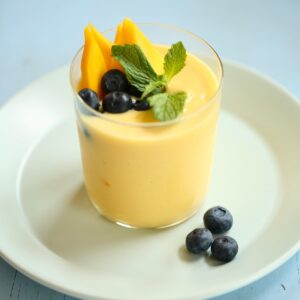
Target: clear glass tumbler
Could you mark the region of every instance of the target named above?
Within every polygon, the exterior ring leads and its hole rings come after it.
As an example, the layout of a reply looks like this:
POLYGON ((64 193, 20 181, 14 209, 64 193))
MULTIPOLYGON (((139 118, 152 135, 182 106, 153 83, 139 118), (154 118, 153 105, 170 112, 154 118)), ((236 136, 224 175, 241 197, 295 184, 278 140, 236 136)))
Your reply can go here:
MULTIPOLYGON (((202 39, 192 33, 166 25, 150 24, 139 24, 142 31, 157 45, 169 45, 180 40, 185 46, 188 52, 196 56, 206 63, 217 79, 218 85, 216 92, 206 104, 201 106, 190 114, 184 115, 173 121, 149 123, 131 123, 110 118, 107 114, 98 113, 85 104, 77 94, 77 89, 81 74, 80 67, 82 52, 82 48, 78 51, 73 60, 70 71, 70 81, 73 89, 85 183, 88 195, 95 208, 105 217, 117 223, 125 226, 143 228, 161 228, 177 224, 185 220, 195 213, 204 201, 208 189, 213 158, 216 130, 220 106, 223 71, 221 60, 212 47, 202 39)), ((103 33, 113 41, 114 30, 103 33)))

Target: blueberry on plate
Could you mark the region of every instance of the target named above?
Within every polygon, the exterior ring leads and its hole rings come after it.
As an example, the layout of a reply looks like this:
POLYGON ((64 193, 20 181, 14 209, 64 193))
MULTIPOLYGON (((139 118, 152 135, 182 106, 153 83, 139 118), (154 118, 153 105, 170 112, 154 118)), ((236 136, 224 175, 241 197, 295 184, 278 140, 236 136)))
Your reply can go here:
POLYGON ((99 100, 98 96, 96 92, 88 88, 83 88, 85 89, 80 90, 78 94, 84 102, 92 108, 98 111, 99 109, 100 103, 99 105, 99 100))
POLYGON ((101 82, 101 89, 106 93, 114 92, 116 91, 120 91, 124 92, 127 90, 128 86, 128 81, 124 73, 117 69, 113 69, 108 71, 103 75, 101 82))
POLYGON ((213 233, 219 234, 228 231, 232 226, 233 222, 233 218, 230 212, 225 208, 220 206, 216 206, 208 210, 204 215, 204 223, 206 228, 207 228, 213 233))
POLYGON ((213 237, 211 232, 208 229, 204 228, 198 228, 196 229, 195 229, 187 235, 186 240, 186 247, 188 251, 194 254, 199 254, 205 252, 211 245, 213 241, 213 237))
POLYGON ((102 107, 104 111, 112 113, 120 113, 125 112, 132 108, 133 106, 132 100, 130 95, 126 93, 122 92, 113 92, 104 96, 102 104, 102 107))
POLYGON ((232 238, 228 236, 221 236, 223 237, 219 237, 214 240, 211 246, 211 252, 213 257, 218 260, 224 262, 228 262, 234 259, 238 252, 238 245, 236 241, 232 238))
POLYGON ((148 101, 146 100, 139 100, 135 102, 133 108, 135 109, 133 110, 139 111, 143 111, 147 110, 151 108, 148 101))

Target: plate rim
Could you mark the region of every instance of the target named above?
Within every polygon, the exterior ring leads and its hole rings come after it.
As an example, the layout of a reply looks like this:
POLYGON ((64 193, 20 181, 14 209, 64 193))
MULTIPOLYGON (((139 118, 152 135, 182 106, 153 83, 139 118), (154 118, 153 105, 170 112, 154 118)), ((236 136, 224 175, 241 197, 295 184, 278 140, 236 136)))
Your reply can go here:
MULTIPOLYGON (((227 289, 217 290, 217 289, 212 293, 208 293, 203 296, 208 297, 214 297, 223 295, 248 285, 262 278, 276 269, 293 256, 300 248, 300 236, 299 234, 298 242, 292 247, 277 258, 277 259, 258 270, 246 279, 241 279, 231 284, 227 289)), ((0 248, 0 257, 18 271, 33 280, 45 286, 62 293, 76 297, 87 299, 104 299, 103 296, 95 297, 88 296, 85 294, 66 288, 62 285, 53 284, 49 278, 41 274, 38 275, 30 270, 26 270, 20 265, 15 263, 11 257, 0 248)), ((238 69, 241 69, 255 77, 259 77, 273 86, 281 90, 285 94, 300 108, 300 100, 285 87, 281 84, 267 75, 253 68, 235 61, 225 59, 227 60, 223 60, 225 66, 231 66, 238 69)), ((8 104, 12 103, 19 102, 18 96, 22 94, 22 92, 34 84, 50 75, 66 68, 67 66, 65 65, 41 76, 22 89, 3 103, 0 107, 0 111, 4 111, 8 104)), ((120 298, 109 297, 108 299, 105 295, 105 299, 114 300, 120 300, 120 298)), ((194 299, 199 296, 195 295, 184 298, 187 299, 194 299)), ((133 300, 127 296, 126 297, 121 300, 133 300)), ((156 300, 160 299, 165 300, 165 298, 156 298, 156 300)), ((179 298, 171 298, 174 300, 179 300, 179 298)), ((226 73, 226 67, 225 68, 226 73)))

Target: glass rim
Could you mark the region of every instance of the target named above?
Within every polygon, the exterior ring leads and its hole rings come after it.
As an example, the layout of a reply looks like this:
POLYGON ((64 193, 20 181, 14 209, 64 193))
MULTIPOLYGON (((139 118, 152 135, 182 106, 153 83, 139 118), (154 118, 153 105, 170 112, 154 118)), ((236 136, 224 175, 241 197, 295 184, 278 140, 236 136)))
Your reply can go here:
MULTIPOLYGON (((214 93, 205 104, 195 111, 191 113, 184 116, 182 115, 173 120, 166 121, 150 122, 133 122, 123 121, 111 118, 106 116, 102 113, 95 110, 85 103, 79 95, 72 83, 72 75, 75 61, 79 54, 82 52, 84 45, 81 46, 74 56, 71 62, 69 73, 69 79, 71 84, 72 90, 77 100, 93 115, 100 118, 100 119, 120 125, 123 125, 137 127, 159 127, 171 125, 185 121, 190 119, 209 108, 218 98, 217 96, 221 89, 223 83, 224 75, 224 69, 222 61, 220 57, 214 48, 204 39, 190 31, 172 25, 166 24, 147 22, 140 22, 136 25, 141 25, 163 27, 163 28, 181 32, 206 45, 212 52, 216 58, 220 68, 221 73, 218 82, 218 87, 214 93)), ((101 32, 105 34, 112 31, 117 29, 114 27, 101 32)))

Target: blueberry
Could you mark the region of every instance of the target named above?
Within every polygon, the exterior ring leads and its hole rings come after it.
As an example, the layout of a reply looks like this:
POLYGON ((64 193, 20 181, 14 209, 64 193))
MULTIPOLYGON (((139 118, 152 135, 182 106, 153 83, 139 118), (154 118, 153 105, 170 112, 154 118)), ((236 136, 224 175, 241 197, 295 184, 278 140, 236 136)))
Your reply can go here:
POLYGON ((148 101, 144 100, 140 101, 136 101, 134 104, 134 110, 139 111, 143 111, 147 110, 151 108, 148 101))
POLYGON ((99 109, 99 100, 98 96, 95 91, 92 90, 88 88, 87 88, 80 90, 78 94, 84 102, 92 108, 98 111, 99 109))
POLYGON ((224 262, 228 262, 234 259, 238 252, 238 245, 236 241, 232 238, 228 236, 221 236, 223 237, 219 237, 214 240, 211 246, 211 252, 213 257, 218 260, 224 262))
POLYGON ((186 247, 188 251, 194 254, 199 254, 205 252, 211 245, 213 241, 213 237, 211 232, 208 229, 204 228, 198 228, 196 229, 195 229, 187 235, 186 240, 186 247))
POLYGON ((124 92, 127 90, 128 86, 128 81, 124 73, 119 70, 115 69, 114 69, 107 71, 103 76, 101 82, 101 87, 104 92, 107 93, 118 91, 120 91, 124 92))
POLYGON ((223 233, 229 230, 232 226, 233 222, 233 218, 230 212, 225 208, 220 206, 216 206, 208 210, 204 215, 204 221, 205 227, 209 229, 212 233, 223 233))
POLYGON ((103 98, 103 102, 102 106, 104 111, 112 113, 120 113, 125 112, 132 108, 133 106, 132 100, 130 96, 126 93, 122 92, 113 92, 108 94, 103 98))
POLYGON ((135 86, 131 85, 129 85, 128 88, 128 93, 133 96, 137 98, 140 98, 142 96, 142 92, 138 90, 135 86))

